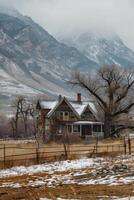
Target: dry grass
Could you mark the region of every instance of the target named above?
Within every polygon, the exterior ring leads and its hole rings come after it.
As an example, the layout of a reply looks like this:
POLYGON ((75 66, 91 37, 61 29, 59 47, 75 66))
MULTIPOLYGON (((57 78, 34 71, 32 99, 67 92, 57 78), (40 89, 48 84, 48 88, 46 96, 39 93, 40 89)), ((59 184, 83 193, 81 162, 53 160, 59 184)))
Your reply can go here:
MULTIPOLYGON (((3 164, 4 158, 4 143, 5 145, 5 158, 6 162, 5 163, 5 167, 10 167, 18 165, 28 165, 47 162, 52 161, 60 160, 64 160, 65 158, 64 153, 64 149, 62 144, 51 143, 42 145, 37 154, 36 143, 34 142, 23 143, 22 141, 0 141, 0 167, 3 168, 4 166, 4 162, 3 164)), ((109 155, 113 156, 119 154, 123 154, 124 152, 123 140, 119 139, 108 139, 106 140, 102 140, 98 142, 97 153, 96 152, 95 143, 93 144, 82 144, 84 143, 74 144, 70 145, 70 151, 69 158, 71 159, 80 157, 84 155, 85 156, 91 157, 95 155, 100 156, 109 155)), ((134 140, 132 140, 132 150, 134 153, 134 140)), ((128 148, 127 151, 128 153, 128 148)))
POLYGON ((110 199, 111 196, 118 196, 122 197, 127 196, 125 197, 133 196, 133 185, 122 185, 116 186, 96 185, 84 186, 82 185, 61 185, 63 186, 58 186, 54 188, 51 187, 47 188, 42 187, 36 188, 26 188, 24 187, 16 189, 11 189, 1 188, 0 191, 0 200, 17 200, 21 199, 30 200, 39 200, 39 198, 44 197, 51 198, 49 199, 56 200, 57 197, 67 198, 69 199, 74 198, 88 200, 96 200, 98 196, 102 196, 105 198, 102 199, 110 199), (108 196, 106 197, 103 196, 108 196))

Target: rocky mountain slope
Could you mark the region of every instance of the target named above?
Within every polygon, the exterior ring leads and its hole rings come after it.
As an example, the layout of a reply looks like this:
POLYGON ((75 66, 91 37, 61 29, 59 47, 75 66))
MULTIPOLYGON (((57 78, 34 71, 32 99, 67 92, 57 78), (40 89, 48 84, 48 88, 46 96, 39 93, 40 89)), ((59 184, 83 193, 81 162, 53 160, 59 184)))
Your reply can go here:
POLYGON ((14 11, 7 14, 0 12, 0 74, 1 78, 0 83, 0 87, 1 93, 5 95, 22 94, 26 95, 28 94, 43 93, 47 95, 55 96, 57 93, 61 93, 67 95, 71 94, 69 89, 65 82, 66 79, 68 79, 73 69, 84 67, 82 68, 86 69, 96 65, 96 63, 92 61, 85 56, 76 49, 72 47, 69 47, 64 44, 59 42, 52 36, 40 26, 34 22, 31 18, 25 17, 14 11))
POLYGON ((74 95, 72 88, 67 85, 66 82, 70 77, 72 70, 78 69, 85 71, 96 68, 103 64, 117 64, 127 66, 134 66, 134 52, 125 46, 121 39, 116 35, 108 37, 99 34, 87 33, 66 38, 67 37, 61 37, 57 40, 45 30, 30 18, 22 15, 16 10, 0 8, 0 94, 2 98, 10 98, 15 95, 29 95, 44 94, 50 96, 55 96, 59 94, 70 96, 74 95))
POLYGON ((109 34, 105 35, 101 33, 93 33, 89 32, 91 33, 85 33, 69 37, 66 37, 62 36, 61 40, 66 44, 70 46, 72 46, 76 48, 83 54, 88 58, 94 62, 96 62, 98 66, 105 64, 114 64, 121 65, 125 67, 134 67, 134 52, 126 46, 118 35, 114 34, 109 34))

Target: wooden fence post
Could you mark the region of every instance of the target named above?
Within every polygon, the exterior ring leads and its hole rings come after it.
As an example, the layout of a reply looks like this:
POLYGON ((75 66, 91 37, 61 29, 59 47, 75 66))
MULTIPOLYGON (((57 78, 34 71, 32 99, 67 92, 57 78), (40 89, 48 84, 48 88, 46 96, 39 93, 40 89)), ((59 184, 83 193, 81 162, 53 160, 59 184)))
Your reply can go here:
POLYGON ((96 149, 95 147, 96 151, 96 155, 98 152, 98 136, 96 139, 96 149))
POLYGON ((124 135, 124 153, 126 156, 126 139, 124 135))
POLYGON ((3 149, 3 153, 4 165, 4 169, 6 166, 6 148, 5 143, 3 149))
POLYGON ((131 141, 129 136, 128 141, 128 143, 129 155, 131 155, 131 141))
POLYGON ((36 163, 39 164, 39 151, 38 150, 39 148, 37 146, 36 151, 36 163))

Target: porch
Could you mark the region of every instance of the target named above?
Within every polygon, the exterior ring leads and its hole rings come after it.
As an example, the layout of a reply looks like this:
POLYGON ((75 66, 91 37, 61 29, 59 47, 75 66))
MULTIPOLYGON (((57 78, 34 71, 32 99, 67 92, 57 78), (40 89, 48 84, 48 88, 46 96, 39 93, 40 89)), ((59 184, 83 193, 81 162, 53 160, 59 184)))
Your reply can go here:
POLYGON ((70 132, 74 134, 78 134, 81 138, 94 137, 102 137, 104 136, 103 125, 105 125, 101 122, 84 121, 78 121, 76 122, 71 123, 73 124, 68 124, 67 126, 68 132, 70 132))

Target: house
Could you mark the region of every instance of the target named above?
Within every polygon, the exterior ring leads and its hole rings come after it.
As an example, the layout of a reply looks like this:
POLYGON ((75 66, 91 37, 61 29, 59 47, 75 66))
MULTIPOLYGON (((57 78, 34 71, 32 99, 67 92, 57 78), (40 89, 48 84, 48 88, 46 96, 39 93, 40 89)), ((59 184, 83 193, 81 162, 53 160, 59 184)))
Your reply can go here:
POLYGON ((70 100, 67 98, 60 95, 59 96, 57 100, 48 100, 38 101, 37 105, 38 115, 38 120, 39 128, 41 128, 42 129, 44 134, 47 135, 53 134, 54 136, 55 134, 60 135, 64 133, 65 131, 69 133, 76 134, 83 138, 95 136, 96 137, 103 137, 103 123, 99 121, 98 117, 97 116, 97 112, 95 106, 93 102, 86 101, 82 101, 81 95, 79 92, 77 95, 77 99, 75 100, 70 100))

